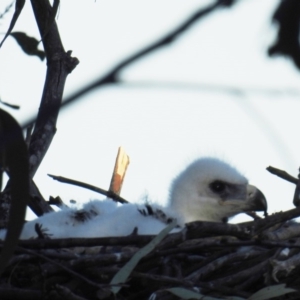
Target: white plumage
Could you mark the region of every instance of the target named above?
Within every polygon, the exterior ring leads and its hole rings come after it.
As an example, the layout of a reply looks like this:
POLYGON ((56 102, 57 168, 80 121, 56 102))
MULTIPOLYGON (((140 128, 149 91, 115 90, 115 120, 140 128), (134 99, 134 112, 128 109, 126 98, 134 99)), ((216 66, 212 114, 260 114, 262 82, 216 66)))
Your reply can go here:
MULTIPOLYGON (((263 195, 256 187, 249 185, 247 179, 235 169, 224 162, 214 158, 202 158, 195 161, 176 177, 171 186, 168 206, 162 207, 156 204, 139 205, 135 204, 118 204, 110 199, 89 201, 81 210, 66 208, 59 211, 46 214, 25 224, 20 239, 38 238, 38 231, 51 238, 84 237, 123 236, 131 234, 136 228, 138 234, 156 234, 162 230, 170 220, 176 218, 180 226, 171 232, 181 230, 186 222, 198 220, 221 222, 243 211, 266 210, 266 201, 263 195)), ((0 239, 4 239, 7 230, 0 230, 0 239)))
MULTIPOLYGON (((145 216, 137 210, 147 208, 143 205, 129 204, 119 205, 110 199, 104 200, 94 200, 87 203, 79 210, 67 208, 60 210, 62 211, 48 213, 32 221, 27 222, 24 226, 23 231, 21 235, 21 239, 27 239, 37 237, 35 226, 37 223, 41 225, 41 229, 46 236, 49 235, 50 238, 81 237, 125 236, 131 234, 136 226, 139 234, 154 234, 165 228, 166 224, 151 216, 145 216)), ((174 218, 177 215, 173 214, 174 218)))
POLYGON ((265 211, 267 208, 267 203, 264 196, 261 191, 254 186, 248 184, 248 180, 234 168, 228 164, 216 158, 201 158, 192 163, 176 177, 171 186, 170 199, 170 206, 176 211, 180 212, 183 217, 185 222, 189 222, 199 220, 208 221, 221 222, 239 213, 247 211, 265 211))

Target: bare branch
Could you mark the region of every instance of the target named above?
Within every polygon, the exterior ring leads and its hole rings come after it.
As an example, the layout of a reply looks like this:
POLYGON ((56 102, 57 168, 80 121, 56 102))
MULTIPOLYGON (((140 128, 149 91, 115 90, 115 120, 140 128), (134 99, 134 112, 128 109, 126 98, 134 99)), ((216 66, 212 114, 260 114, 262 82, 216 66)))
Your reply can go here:
MULTIPOLYGON (((104 75, 95 81, 89 84, 65 99, 61 106, 66 106, 71 103, 88 93, 95 89, 105 85, 115 83, 119 81, 120 72, 133 63, 159 49, 172 44, 176 40, 195 24, 197 22, 201 20, 220 8, 228 7, 234 4, 236 0, 217 0, 214 4, 208 5, 205 9, 201 8, 185 20, 184 22, 169 33, 164 36, 148 46, 138 51, 122 61, 104 75)), ((23 125, 23 129, 35 122, 35 118, 33 118, 27 122, 23 125)))
POLYGON ((283 212, 279 212, 269 216, 263 219, 258 219, 253 222, 254 221, 241 223, 240 222, 239 226, 244 226, 247 228, 249 225, 255 233, 258 234, 271 227, 277 224, 285 222, 291 220, 300 216, 300 207, 299 207, 283 212))
POLYGON ((0 13, 0 19, 2 19, 5 15, 6 14, 7 14, 12 7, 14 3, 14 1, 12 1, 12 3, 7 6, 4 11, 5 12, 0 13))
POLYGON ((103 189, 99 188, 89 184, 78 181, 71 179, 65 177, 48 174, 48 176, 60 182, 70 184, 88 189, 106 196, 117 202, 123 203, 127 203, 129 202, 112 191, 107 191, 103 189))
POLYGON ((33 10, 39 28, 40 34, 43 38, 43 43, 47 59, 47 73, 41 103, 29 149, 30 165, 30 176, 33 177, 49 147, 56 131, 56 123, 62 99, 65 82, 68 75, 75 68, 79 61, 75 58, 71 58, 71 51, 65 52, 58 31, 55 20, 51 20, 52 16, 52 8, 50 5, 48 0, 31 0, 33 10), (52 22, 51 26, 48 25, 52 22), (43 35, 47 32, 46 36, 43 35))
POLYGON ((275 168, 271 166, 270 166, 266 168, 270 173, 275 175, 287 181, 292 183, 297 184, 299 180, 286 172, 286 171, 275 168))
POLYGON ((72 270, 66 266, 51 259, 50 259, 47 257, 34 251, 27 249, 24 248, 23 251, 28 253, 29 254, 34 255, 42 259, 47 261, 56 266, 62 269, 73 276, 80 279, 81 280, 90 285, 101 289, 102 287, 102 285, 96 284, 98 283, 92 281, 78 273, 72 270))

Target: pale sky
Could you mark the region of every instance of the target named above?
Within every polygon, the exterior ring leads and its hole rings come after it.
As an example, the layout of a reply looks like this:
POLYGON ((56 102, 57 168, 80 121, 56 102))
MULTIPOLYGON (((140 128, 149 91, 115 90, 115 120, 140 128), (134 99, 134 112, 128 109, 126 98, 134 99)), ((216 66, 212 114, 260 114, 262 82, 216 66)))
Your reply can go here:
MULTIPOLYGON (((117 86, 108 86, 92 92, 67 109, 61 112, 57 126, 58 130, 51 146, 34 179, 45 198, 59 195, 67 204, 70 198, 82 201, 103 197, 86 190, 57 182, 48 177, 47 173, 73 178, 108 189, 118 147, 122 145, 130 157, 130 163, 121 195, 129 201, 136 201, 147 192, 153 200, 164 203, 167 199, 169 183, 185 165, 200 156, 217 156, 233 164, 249 178, 250 182, 260 188, 267 198, 270 212, 293 208, 292 200, 294 186, 268 173, 265 168, 270 165, 283 169, 296 176, 300 161, 298 134, 300 74, 289 60, 282 58, 267 58, 267 49, 274 39, 275 31, 269 20, 278 2, 273 0, 242 0, 232 9, 221 10, 195 25, 171 46, 155 52, 125 70, 121 76, 129 84, 117 86)), ((61 2, 57 21, 62 40, 66 50, 73 50, 73 55, 81 62, 67 79, 65 95, 70 94, 96 77, 104 74, 118 62, 155 40, 182 22, 196 9, 211 1, 147 0, 83 1, 65 0, 61 2)), ((13 39, 8 38, 0 51, 0 95, 3 101, 21 105, 21 110, 17 112, 4 108, 14 115, 20 123, 24 122, 37 111, 41 95, 47 65, 38 58, 24 55, 13 39)), ((40 38, 32 15, 30 2, 26 2, 24 9, 14 31, 25 31, 29 35, 40 38)), ((0 22, 1 32, 6 32, 12 11, 0 22)), ((0 8, 2 12, 10 0, 5 0, 0 8)))

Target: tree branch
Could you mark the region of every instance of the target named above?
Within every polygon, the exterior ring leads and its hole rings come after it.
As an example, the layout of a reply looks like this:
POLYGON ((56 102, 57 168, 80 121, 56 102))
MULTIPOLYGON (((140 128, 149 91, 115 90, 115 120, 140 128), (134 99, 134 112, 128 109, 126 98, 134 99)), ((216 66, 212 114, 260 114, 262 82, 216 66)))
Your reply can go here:
MULTIPOLYGON (((63 108, 91 91, 104 85, 118 82, 120 73, 122 71, 131 64, 161 48, 170 45, 176 40, 198 21, 202 20, 202 19, 218 9, 219 8, 228 7, 234 4, 237 0, 217 0, 212 4, 208 5, 205 9, 201 8, 189 17, 178 26, 169 33, 164 36, 153 43, 138 51, 122 61, 104 75, 99 78, 95 81, 89 84, 65 99, 61 105, 63 108)), ((23 125, 23 129, 35 122, 35 118, 32 118, 23 125)))
POLYGON ((296 178, 286 172, 286 171, 275 168, 275 167, 270 166, 265 169, 268 171, 272 174, 277 176, 289 182, 296 184, 298 183, 299 179, 296 178))
POLYGON ((41 37, 43 37, 43 45, 45 50, 47 61, 47 73, 42 97, 38 115, 36 121, 34 131, 32 135, 29 149, 30 169, 30 176, 33 177, 49 147, 56 131, 56 123, 62 99, 65 82, 68 75, 76 66, 79 62, 77 58, 71 58, 71 51, 65 52, 60 37, 55 20, 51 20, 52 7, 50 5, 48 0, 31 0, 33 10, 39 29, 41 37))
MULTIPOLYGON (((55 21, 53 19, 52 8, 47 0, 31 0, 32 5, 35 16, 43 41, 47 59, 47 74, 40 106, 34 130, 29 142, 29 175, 31 179, 30 186, 30 193, 31 197, 29 201, 29 205, 38 216, 46 212, 52 211, 52 209, 43 198, 39 192, 32 179, 50 145, 56 130, 56 123, 62 99, 65 81, 67 76, 75 67, 78 63, 77 59, 70 56, 71 52, 65 52, 63 47, 55 21), (45 31, 48 34, 44 35, 45 31)), ((7 208, 9 211, 10 203, 10 195, 9 188, 6 188, 1 197, 1 201, 7 202, 7 208)))
POLYGON ((60 176, 56 176, 54 175, 48 174, 49 177, 60 182, 70 184, 88 189, 106 196, 117 202, 123 203, 127 203, 129 202, 112 191, 111 190, 107 191, 101 188, 82 182, 78 181, 68 178, 60 176))

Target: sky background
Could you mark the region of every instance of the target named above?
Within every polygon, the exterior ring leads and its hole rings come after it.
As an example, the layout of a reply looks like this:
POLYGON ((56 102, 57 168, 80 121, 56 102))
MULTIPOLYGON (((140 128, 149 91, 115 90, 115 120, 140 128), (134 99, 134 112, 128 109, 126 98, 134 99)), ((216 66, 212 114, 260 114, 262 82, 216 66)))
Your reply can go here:
MULTIPOLYGON (((71 198, 81 202, 103 197, 90 191, 53 181, 47 174, 53 174, 68 177, 108 189, 118 148, 122 146, 131 158, 121 195, 131 202, 139 200, 146 194, 154 201, 166 203, 170 182, 188 163, 201 156, 216 156, 227 161, 240 170, 251 182, 262 190, 268 201, 270 213, 292 208, 294 186, 268 173, 265 168, 270 165, 283 169, 295 176, 300 164, 299 123, 300 101, 300 74, 289 60, 282 58, 268 58, 267 50, 274 40, 276 27, 270 21, 278 2, 273 0, 241 0, 231 9, 222 9, 201 20, 169 47, 164 47, 133 64, 121 73, 121 77, 127 83, 103 87, 90 93, 71 106, 61 111, 57 126, 58 131, 47 154, 34 179, 45 198, 59 195, 67 204, 71 198)), ((204 6, 212 1, 147 0, 143 1, 135 0, 85 1, 63 0, 56 20, 65 49, 70 50, 81 62, 66 80, 65 96, 70 95, 79 88, 105 73, 123 59, 154 41, 180 24, 197 9, 204 6)), ((37 113, 45 78, 46 62, 23 54, 13 38, 8 38, 0 51, 0 96, 3 101, 21 105, 21 111, 5 109, 15 116, 21 124, 37 113)), ((15 28, 39 39, 39 35, 28 0, 15 28)), ((0 22, 2 34, 7 30, 13 9, 0 22)), ((1 0, 0 12, 11 2, 1 0)), ((236 218, 235 222, 245 220, 245 216, 236 218)))

